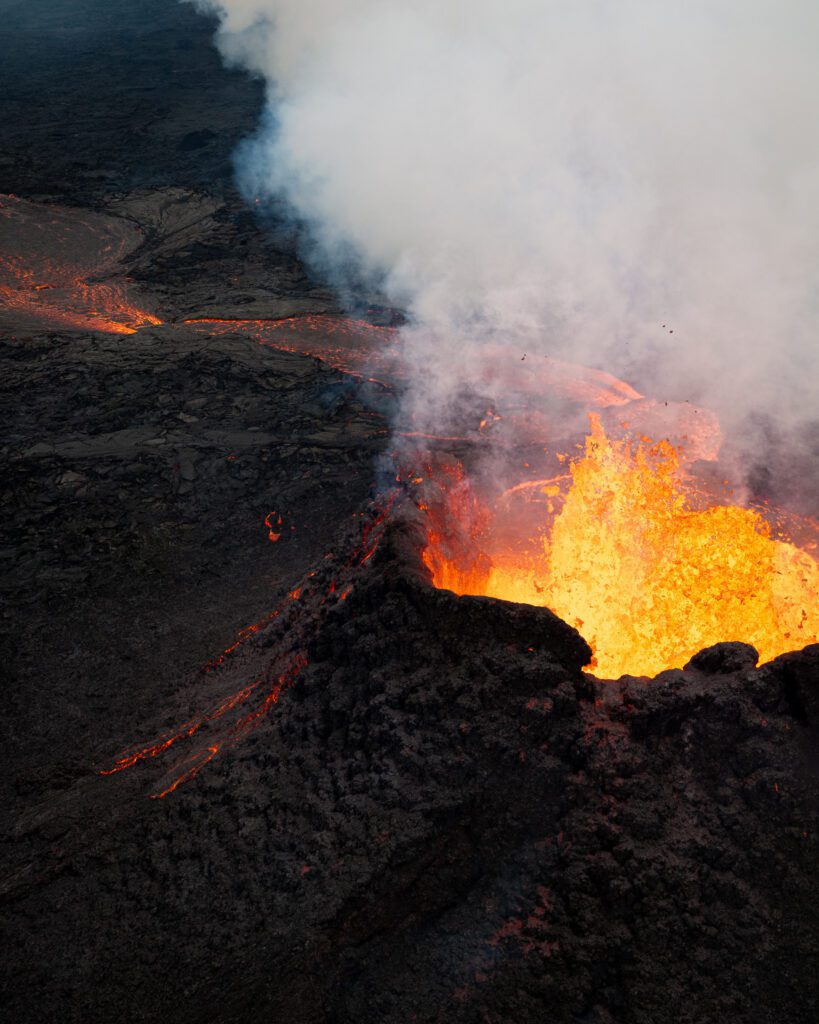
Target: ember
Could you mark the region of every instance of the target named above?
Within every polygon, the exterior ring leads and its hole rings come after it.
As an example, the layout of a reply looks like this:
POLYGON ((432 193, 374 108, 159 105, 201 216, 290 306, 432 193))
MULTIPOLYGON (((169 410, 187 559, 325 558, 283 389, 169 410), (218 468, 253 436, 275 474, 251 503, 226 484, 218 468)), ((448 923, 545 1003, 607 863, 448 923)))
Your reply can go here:
POLYGON ((819 594, 819 566, 811 554, 790 542, 760 511, 716 502, 696 488, 677 449, 668 442, 611 440, 595 415, 592 424, 581 458, 571 464, 568 474, 515 486, 493 501, 480 498, 459 467, 446 467, 436 475, 441 494, 436 504, 428 498, 428 543, 424 557, 436 586, 464 594, 482 595, 548 607, 579 629, 595 652, 590 667, 607 679, 625 674, 653 674, 670 667, 682 667, 699 649, 726 639, 743 641, 757 648, 763 661, 817 641, 819 630, 816 611, 819 594))

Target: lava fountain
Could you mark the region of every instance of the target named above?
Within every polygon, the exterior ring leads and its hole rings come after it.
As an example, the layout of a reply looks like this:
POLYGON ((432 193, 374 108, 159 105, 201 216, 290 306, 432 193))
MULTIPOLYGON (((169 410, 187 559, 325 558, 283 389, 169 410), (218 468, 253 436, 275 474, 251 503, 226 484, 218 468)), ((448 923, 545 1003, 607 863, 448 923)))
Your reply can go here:
POLYGON ((420 503, 427 516, 427 545, 423 557, 436 586, 462 594, 481 595, 547 607, 579 629, 595 654, 589 667, 606 679, 628 674, 652 675, 687 662, 697 651, 723 640, 739 640, 755 645, 763 661, 819 640, 819 565, 807 548, 815 549, 815 528, 802 522, 802 534, 814 535, 799 548, 787 537, 784 515, 716 501, 691 475, 680 449, 666 440, 655 443, 648 438, 610 438, 595 413, 579 458, 568 460, 567 470, 549 479, 523 481, 493 498, 480 494, 459 465, 426 466, 430 479, 420 503))
MULTIPOLYGON (((764 661, 819 640, 816 610, 819 587, 815 524, 772 511, 718 500, 701 467, 716 466, 722 433, 715 415, 685 403, 655 402, 605 372, 544 357, 524 360, 510 348, 494 346, 477 354, 470 386, 453 403, 454 436, 431 434, 410 413, 394 425, 396 487, 384 488, 335 555, 328 555, 271 613, 249 627, 205 668, 204 710, 187 717, 180 726, 126 749, 100 773, 111 776, 142 763, 171 761, 152 796, 165 798, 261 725, 291 688, 309 677, 308 653, 328 619, 360 585, 392 522, 410 516, 414 574, 422 559, 436 588, 547 608, 580 631, 594 654, 588 667, 605 679, 625 674, 653 675, 684 664, 702 649, 728 639, 754 644, 764 661), (239 687, 226 688, 218 679, 223 668, 238 676, 239 687), (590 419, 591 429, 572 455, 571 442, 590 419), (258 636, 264 665, 247 642, 258 636), (650 427, 664 439, 650 440, 650 427)), ((274 321, 198 320, 186 325, 207 334, 244 332, 262 345, 311 353, 359 377, 373 365, 392 374, 391 386, 402 393, 409 375, 402 373, 400 336, 395 330, 329 316, 307 316, 274 321)), ((272 512, 264 521, 270 540, 279 539, 272 512)))

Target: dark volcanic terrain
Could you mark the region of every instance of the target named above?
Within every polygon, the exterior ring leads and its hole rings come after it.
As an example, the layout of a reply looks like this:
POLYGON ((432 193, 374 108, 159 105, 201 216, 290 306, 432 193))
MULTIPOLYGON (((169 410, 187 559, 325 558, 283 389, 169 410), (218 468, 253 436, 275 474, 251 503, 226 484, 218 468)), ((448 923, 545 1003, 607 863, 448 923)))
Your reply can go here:
POLYGON ((337 295, 299 260, 299 231, 269 213, 262 223, 233 190, 231 153, 258 120, 262 85, 223 67, 210 42, 214 24, 173 0, 1 3, 0 193, 32 202, 0 201, 0 454, 3 476, 0 546, 2 864, 0 868, 1 1006, 14 1024, 256 1024, 402 1024, 406 1022, 652 1024, 816 1024, 819 1007, 819 646, 757 668, 753 649, 726 643, 657 678, 599 682, 581 671, 590 654, 580 635, 545 610, 434 590, 420 556, 422 537, 411 486, 386 472, 394 398, 390 385, 338 370, 369 344, 367 321, 390 324, 377 295, 360 295, 353 321, 337 295), (47 265, 49 231, 69 253, 90 252, 86 237, 127 239, 100 272, 47 265), (208 321, 262 320, 260 329, 208 321), (21 269, 20 252, 46 253, 21 269))

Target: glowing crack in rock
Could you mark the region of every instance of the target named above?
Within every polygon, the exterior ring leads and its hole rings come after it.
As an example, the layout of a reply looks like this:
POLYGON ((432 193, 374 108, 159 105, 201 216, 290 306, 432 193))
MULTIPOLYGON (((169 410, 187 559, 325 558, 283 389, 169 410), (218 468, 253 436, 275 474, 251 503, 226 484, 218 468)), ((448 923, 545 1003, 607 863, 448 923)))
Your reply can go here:
POLYGON ((347 557, 336 563, 345 578, 315 571, 308 574, 300 585, 291 590, 283 603, 258 622, 242 630, 235 641, 204 666, 205 675, 220 670, 253 638, 280 618, 285 618, 284 639, 277 645, 263 674, 234 691, 215 700, 200 714, 190 718, 178 727, 120 753, 109 767, 99 770, 101 776, 111 776, 183 748, 187 752, 170 766, 158 790, 150 795, 154 799, 164 798, 195 777, 214 759, 232 749, 265 720, 282 696, 301 676, 308 665, 304 641, 321 625, 326 609, 348 598, 355 584, 355 573, 367 564, 377 550, 398 497, 398 490, 393 490, 381 497, 371 512, 361 517, 360 532, 347 557))

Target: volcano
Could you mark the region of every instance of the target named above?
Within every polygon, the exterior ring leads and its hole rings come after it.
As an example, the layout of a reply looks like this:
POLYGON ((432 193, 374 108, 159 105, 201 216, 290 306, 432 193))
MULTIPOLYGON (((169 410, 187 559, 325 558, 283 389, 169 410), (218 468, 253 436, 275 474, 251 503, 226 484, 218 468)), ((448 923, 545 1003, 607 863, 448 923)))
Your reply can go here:
POLYGON ((259 119, 264 101, 259 79, 223 67, 211 45, 214 23, 187 4, 88 0, 72 9, 51 1, 11 11, 0 51, 7 116, 0 120, 0 414, 4 486, 0 499, 3 859, 0 867, 1 997, 7 1019, 24 1024, 374 1024, 579 1024, 814 1024, 819 1017, 819 650, 815 465, 810 429, 796 446, 772 426, 750 462, 735 458, 739 443, 705 406, 657 398, 640 381, 522 347, 511 338, 472 339, 463 383, 428 417, 435 380, 419 380, 406 347, 417 324, 372 279, 327 279, 312 261, 307 228, 274 204, 249 204, 235 191, 233 155, 259 119))
MULTIPOLYGON (((47 874, 75 915, 87 904, 117 907, 96 917, 95 945, 119 983, 140 991, 140 1014, 182 1020, 325 1019, 405 1021, 409 999, 416 1020, 541 1020, 544 1005, 561 1007, 557 1019, 626 1020, 636 1005, 657 1020, 698 1020, 717 1011, 737 1020, 792 1004, 792 986, 812 992, 816 777, 809 752, 819 731, 819 644, 757 667, 758 653, 746 643, 722 643, 699 652, 684 669, 606 684, 583 672, 592 652, 578 633, 546 609, 437 590, 424 563, 425 529, 413 501, 399 491, 355 516, 337 539, 337 549, 236 645, 209 662, 187 698, 183 724, 129 750, 23 822, 22 836, 60 835, 50 863, 24 865, 6 886, 5 897, 31 906, 47 874), (175 970, 203 981, 169 1002, 164 963, 171 948, 175 970), (668 988, 688 993, 690 1016, 668 1006, 668 988)), ((41 909, 19 936, 32 963, 49 953, 49 970, 67 984, 75 962, 54 912, 41 909)))

